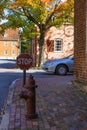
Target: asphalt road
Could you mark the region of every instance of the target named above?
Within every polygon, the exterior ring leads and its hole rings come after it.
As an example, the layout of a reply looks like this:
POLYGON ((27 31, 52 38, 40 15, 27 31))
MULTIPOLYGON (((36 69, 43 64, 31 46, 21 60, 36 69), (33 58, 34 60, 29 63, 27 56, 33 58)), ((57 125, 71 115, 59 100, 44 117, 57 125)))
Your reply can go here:
POLYGON ((3 69, 2 73, 0 69, 0 112, 1 110, 1 109, 3 106, 8 94, 9 86, 12 82, 14 80, 20 77, 21 77, 22 74, 21 73, 17 73, 9 72, 11 71, 5 72, 3 69))

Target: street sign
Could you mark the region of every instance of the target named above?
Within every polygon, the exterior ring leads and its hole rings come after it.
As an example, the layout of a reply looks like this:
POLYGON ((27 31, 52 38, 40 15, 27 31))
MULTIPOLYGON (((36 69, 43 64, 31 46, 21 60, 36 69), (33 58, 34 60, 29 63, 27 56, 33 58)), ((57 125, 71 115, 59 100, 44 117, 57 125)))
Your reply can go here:
POLYGON ((33 63, 32 58, 28 53, 21 53, 17 58, 16 62, 19 68, 23 70, 27 70, 28 69, 32 66, 32 61, 33 63))

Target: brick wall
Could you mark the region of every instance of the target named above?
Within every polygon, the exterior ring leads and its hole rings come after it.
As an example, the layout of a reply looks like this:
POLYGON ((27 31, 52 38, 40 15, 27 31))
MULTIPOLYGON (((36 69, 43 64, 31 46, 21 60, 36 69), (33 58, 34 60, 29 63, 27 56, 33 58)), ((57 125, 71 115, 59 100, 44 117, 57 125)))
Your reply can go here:
MULTIPOLYGON (((68 23, 65 24, 58 28, 54 27, 52 27, 46 32, 45 36, 45 40, 44 53, 44 61, 48 60, 57 59, 63 58, 68 56, 74 53, 74 26, 68 23), (55 51, 54 48, 54 43, 55 39, 61 39, 63 44, 62 45, 62 51, 55 51)), ((37 43, 37 47, 36 60, 35 57, 35 51, 33 48, 33 58, 36 63, 38 63, 39 47, 37 43)), ((33 42, 32 40, 32 45, 35 46, 36 44, 35 39, 33 42)))
POLYGON ((87 34, 86 29, 86 7, 87 9, 86 4, 86 0, 75 0, 75 20, 74 24, 75 22, 74 29, 75 36, 74 39, 74 44, 75 60, 75 68, 74 66, 75 70, 74 75, 74 80, 82 82, 87 82, 87 67, 86 58, 87 60, 86 51, 86 43, 87 45, 86 40, 86 32, 87 34))
POLYGON ((44 56, 45 60, 52 59, 56 59, 66 57, 72 54, 73 54, 74 50, 74 28, 73 26, 69 24, 66 24, 60 27, 61 28, 52 27, 48 30, 45 36, 45 45, 44 49, 45 47, 44 56), (63 44, 62 45, 62 51, 54 51, 54 43, 55 39, 61 39, 63 44), (49 49, 48 46, 48 42, 46 41, 49 41, 49 49))

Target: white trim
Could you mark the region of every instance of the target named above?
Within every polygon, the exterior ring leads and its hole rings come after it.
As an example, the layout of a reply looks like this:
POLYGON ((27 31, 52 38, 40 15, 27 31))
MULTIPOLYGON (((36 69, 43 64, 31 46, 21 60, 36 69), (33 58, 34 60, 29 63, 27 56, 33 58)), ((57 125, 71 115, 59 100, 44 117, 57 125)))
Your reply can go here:
POLYGON ((54 52, 61 52, 62 50, 62 47, 63 43, 62 39, 56 38, 54 41, 54 52), (58 40, 61 44, 61 49, 60 47, 61 50, 56 50, 56 46, 58 40))

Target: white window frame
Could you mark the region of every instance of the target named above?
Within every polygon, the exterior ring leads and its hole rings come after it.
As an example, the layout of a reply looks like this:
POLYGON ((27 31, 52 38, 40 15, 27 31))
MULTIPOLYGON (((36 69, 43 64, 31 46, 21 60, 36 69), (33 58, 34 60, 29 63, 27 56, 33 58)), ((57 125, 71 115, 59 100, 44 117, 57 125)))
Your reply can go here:
POLYGON ((6 55, 8 55, 8 50, 5 50, 4 53, 6 55))
POLYGON ((12 50, 12 55, 15 55, 15 50, 12 50))
POLYGON ((15 42, 13 40, 12 45, 13 46, 15 46, 15 42))
POLYGON ((4 43, 5 46, 8 46, 8 42, 6 40, 4 43))
POLYGON ((61 39, 55 39, 54 42, 54 52, 61 52, 63 48, 63 40, 61 39))

